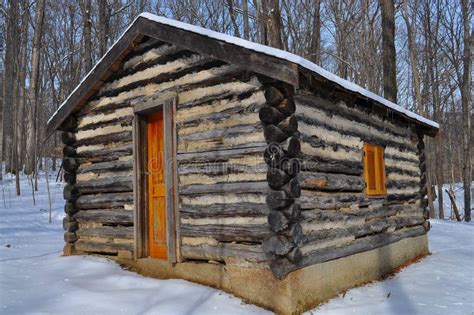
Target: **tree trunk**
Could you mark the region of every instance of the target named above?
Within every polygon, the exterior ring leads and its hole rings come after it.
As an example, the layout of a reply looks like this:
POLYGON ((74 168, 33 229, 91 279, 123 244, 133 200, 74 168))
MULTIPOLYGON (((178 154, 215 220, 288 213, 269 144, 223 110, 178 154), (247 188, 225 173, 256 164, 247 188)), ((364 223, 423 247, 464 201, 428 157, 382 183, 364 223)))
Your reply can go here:
MULTIPOLYGON (((106 53, 108 45, 108 40, 110 20, 110 9, 108 4, 106 0, 98 0, 99 8, 99 30, 98 34, 99 44, 99 55, 102 56, 106 53)), ((88 0, 89 4, 89 13, 90 11, 90 0, 88 0)), ((90 19, 90 12, 89 17, 90 19)), ((92 68, 92 61, 91 66, 92 68)))
POLYGON ((314 0, 313 26, 312 32, 310 58, 314 63, 319 64, 321 60, 320 50, 321 34, 321 30, 320 32, 321 27, 320 12, 320 0, 314 0))
POLYGON ((249 26, 249 19, 248 4, 248 0, 242 0, 243 21, 243 37, 244 39, 249 40, 249 33, 250 35, 249 26))
POLYGON ((27 124, 28 124, 26 149, 27 157, 25 169, 25 174, 31 174, 34 172, 36 163, 36 157, 35 153, 36 149, 36 125, 37 115, 36 111, 37 107, 39 86, 39 76, 40 54, 41 47, 42 29, 44 17, 44 10, 45 0, 39 0, 36 2, 35 27, 33 41, 30 85, 29 94, 29 102, 30 108, 28 112, 28 119, 27 124))
POLYGON ((383 75, 384 97, 392 102, 397 103, 397 92, 396 69, 395 33, 395 23, 394 4, 394 0, 381 0, 382 25, 383 59, 383 75))
POLYGON ((90 71, 92 67, 92 51, 91 18, 90 12, 91 10, 91 0, 80 0, 80 6, 82 15, 83 23, 83 31, 84 53, 83 57, 84 61, 84 69, 86 73, 90 71))
POLYGON ((472 67, 471 52, 471 45, 474 44, 474 34, 470 34, 470 22, 468 2, 467 0, 462 0, 462 9, 464 32, 463 31, 464 39, 463 73, 462 88, 461 86, 462 101, 463 135, 463 163, 462 167, 463 175, 464 197, 464 205, 465 221, 470 223, 471 219, 471 172, 470 141, 471 125, 470 127, 471 113, 471 104, 472 99, 471 88, 472 81, 471 74, 472 67))
POLYGON ((266 13, 268 14, 267 19, 268 39, 268 45, 279 49, 283 49, 281 37, 281 20, 280 11, 279 0, 269 0, 267 9, 266 13))

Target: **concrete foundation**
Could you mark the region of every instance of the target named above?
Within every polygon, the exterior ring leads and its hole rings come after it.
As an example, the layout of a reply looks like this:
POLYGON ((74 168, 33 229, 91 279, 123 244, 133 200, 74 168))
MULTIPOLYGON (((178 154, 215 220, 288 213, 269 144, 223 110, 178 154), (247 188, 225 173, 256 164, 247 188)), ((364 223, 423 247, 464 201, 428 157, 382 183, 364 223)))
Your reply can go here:
POLYGON ((268 269, 245 268, 241 267, 207 263, 188 262, 173 264, 165 261, 148 258, 135 260, 115 258, 118 262, 143 275, 160 278, 179 278, 221 289, 252 303, 274 311, 280 314, 298 314, 312 308, 325 301, 348 289, 382 277, 396 268, 415 258, 424 256, 429 253, 427 235, 420 236, 401 240, 386 246, 365 252, 303 268, 291 273, 283 280, 276 279, 268 269))

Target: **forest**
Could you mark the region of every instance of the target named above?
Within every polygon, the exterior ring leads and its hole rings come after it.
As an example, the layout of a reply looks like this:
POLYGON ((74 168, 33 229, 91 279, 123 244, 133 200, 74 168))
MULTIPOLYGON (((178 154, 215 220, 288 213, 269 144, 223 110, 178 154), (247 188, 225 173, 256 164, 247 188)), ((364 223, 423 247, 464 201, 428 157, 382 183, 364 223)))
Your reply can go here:
MULTIPOLYGON (((33 187, 40 169, 51 167, 55 175, 61 167, 55 162, 63 157, 59 135, 46 137, 45 129, 47 121, 74 88, 141 12, 149 12, 288 51, 306 58, 335 74, 439 123, 440 131, 435 139, 427 139, 428 180, 431 217, 444 218, 443 185, 464 182, 464 220, 470 222, 472 166, 474 160, 470 152, 474 138, 472 134, 472 61, 474 57, 474 33, 472 25, 473 1, 463 0, 182 0, 2 0, 0 4, 0 80, 1 84, 0 95, 0 162, 3 168, 0 175, 24 173, 30 177, 33 187)), ((19 176, 16 176, 16 195, 29 188, 20 186, 19 176)))

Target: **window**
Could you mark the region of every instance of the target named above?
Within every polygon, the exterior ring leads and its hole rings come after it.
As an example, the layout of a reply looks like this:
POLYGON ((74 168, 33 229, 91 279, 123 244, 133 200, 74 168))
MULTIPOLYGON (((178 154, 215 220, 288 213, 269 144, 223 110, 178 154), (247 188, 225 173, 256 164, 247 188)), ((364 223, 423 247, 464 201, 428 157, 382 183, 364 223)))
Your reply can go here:
POLYGON ((368 196, 386 195, 386 188, 384 156, 384 148, 380 146, 376 146, 364 143, 364 173, 366 185, 366 192, 368 196))

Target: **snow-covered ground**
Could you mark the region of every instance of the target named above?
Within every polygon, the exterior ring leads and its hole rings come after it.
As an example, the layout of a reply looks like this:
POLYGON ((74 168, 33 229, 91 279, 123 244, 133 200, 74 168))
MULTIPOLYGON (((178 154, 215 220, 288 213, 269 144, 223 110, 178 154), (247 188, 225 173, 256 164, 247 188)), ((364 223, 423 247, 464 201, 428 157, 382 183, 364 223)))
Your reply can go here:
MULTIPOLYGON (((464 218, 464 196, 463 183, 456 183, 452 184, 443 184, 443 201, 444 215, 445 219, 451 219, 455 220, 453 210, 453 206, 446 190, 452 189, 454 193, 455 198, 455 202, 462 218, 464 218)), ((433 204, 437 215, 439 216, 439 210, 438 201, 436 197, 433 204)), ((471 187, 471 200, 474 200, 474 182, 472 182, 471 187)), ((437 193, 437 186, 435 186, 436 195, 437 193)), ((473 206, 471 203, 471 209, 473 206)))
MULTIPOLYGON (((62 185, 54 182, 54 176, 50 180, 53 200, 52 223, 48 224, 48 202, 44 175, 39 183, 39 191, 36 196, 37 205, 33 207, 30 187, 24 178, 21 182, 24 191, 21 197, 14 196, 14 180, 8 175, 0 184, 0 314, 44 313, 55 314, 114 314, 118 313, 137 314, 268 314, 266 310, 244 303, 239 299, 218 290, 180 280, 160 280, 144 277, 122 269, 114 263, 97 257, 61 257, 63 242, 62 220, 63 214, 62 185)), ((473 314, 474 310, 474 246, 472 242, 474 234, 474 225, 443 221, 432 221, 433 225, 430 235, 430 249, 433 254, 420 262, 407 268, 390 279, 352 290, 307 313, 315 314, 473 314)))

